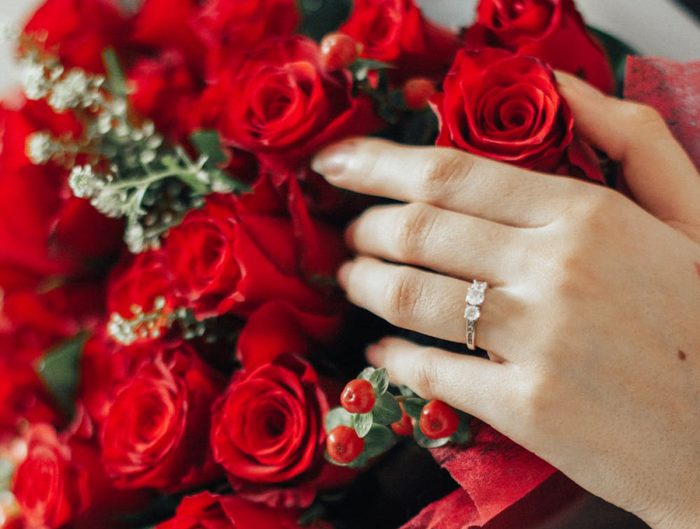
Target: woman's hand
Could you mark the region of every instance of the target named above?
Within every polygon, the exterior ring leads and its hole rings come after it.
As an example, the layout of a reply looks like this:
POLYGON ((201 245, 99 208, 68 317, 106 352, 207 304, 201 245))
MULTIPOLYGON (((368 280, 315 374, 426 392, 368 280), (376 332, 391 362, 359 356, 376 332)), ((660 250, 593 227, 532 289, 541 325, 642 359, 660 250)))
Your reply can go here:
POLYGON ((454 342, 465 341, 464 299, 472 278, 490 283, 477 327, 476 344, 490 352, 493 361, 419 346, 390 337, 369 348, 367 357, 374 365, 387 367, 394 382, 407 385, 423 397, 441 399, 485 421, 562 470, 585 489, 636 514, 657 529, 688 529, 700 527, 700 178, 694 166, 653 109, 606 97, 570 75, 559 75, 561 90, 574 112, 580 133, 623 165, 626 181, 639 206, 615 191, 567 178, 534 173, 446 149, 402 147, 377 140, 350 140, 327 149, 314 160, 314 168, 339 187, 408 202, 368 209, 348 230, 347 241, 361 256, 341 268, 340 281, 351 301, 402 327, 454 342))

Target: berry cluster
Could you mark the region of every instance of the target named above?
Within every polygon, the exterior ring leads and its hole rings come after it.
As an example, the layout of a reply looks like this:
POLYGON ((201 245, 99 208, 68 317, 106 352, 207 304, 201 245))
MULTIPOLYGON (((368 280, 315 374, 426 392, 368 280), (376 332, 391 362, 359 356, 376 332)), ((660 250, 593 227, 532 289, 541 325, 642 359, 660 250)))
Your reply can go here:
POLYGON ((421 399, 407 387, 399 387, 399 394, 395 395, 390 391, 387 372, 383 369, 366 368, 358 377, 347 384, 341 395, 341 407, 334 408, 326 415, 327 447, 327 459, 334 464, 356 468, 365 466, 370 460, 389 450, 402 438, 413 437, 418 444, 426 448, 435 448, 451 442, 465 444, 470 441, 469 416, 450 407, 442 401, 421 399))

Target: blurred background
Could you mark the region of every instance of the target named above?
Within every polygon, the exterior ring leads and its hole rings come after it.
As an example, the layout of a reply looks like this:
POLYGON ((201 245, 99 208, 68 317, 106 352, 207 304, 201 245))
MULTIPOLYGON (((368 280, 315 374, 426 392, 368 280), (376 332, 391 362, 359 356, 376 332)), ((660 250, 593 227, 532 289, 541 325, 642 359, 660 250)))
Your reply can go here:
MULTIPOLYGON (((576 0, 577 5, 589 24, 614 35, 646 55, 662 56, 682 61, 700 60, 700 24, 692 12, 699 10, 697 0, 593 0, 576 0)), ((476 0, 417 0, 430 16, 448 25, 462 26, 469 23, 473 15, 476 0)), ((0 0, 0 22, 5 23, 21 24, 29 13, 41 0, 0 0)), ((3 41, 0 45, 0 92, 4 92, 13 86, 16 80, 10 44, 3 41)))

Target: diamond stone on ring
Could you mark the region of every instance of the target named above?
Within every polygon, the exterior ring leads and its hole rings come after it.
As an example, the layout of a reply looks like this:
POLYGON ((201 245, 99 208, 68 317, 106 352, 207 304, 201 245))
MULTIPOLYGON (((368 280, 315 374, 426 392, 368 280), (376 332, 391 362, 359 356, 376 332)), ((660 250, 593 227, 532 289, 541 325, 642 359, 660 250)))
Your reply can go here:
POLYGON ((476 323, 479 319, 481 315, 481 306, 485 299, 485 292, 489 285, 485 282, 474 280, 469 288, 465 300, 467 304, 464 313, 467 324, 466 329, 466 344, 469 350, 476 350, 475 340, 476 334, 476 323))

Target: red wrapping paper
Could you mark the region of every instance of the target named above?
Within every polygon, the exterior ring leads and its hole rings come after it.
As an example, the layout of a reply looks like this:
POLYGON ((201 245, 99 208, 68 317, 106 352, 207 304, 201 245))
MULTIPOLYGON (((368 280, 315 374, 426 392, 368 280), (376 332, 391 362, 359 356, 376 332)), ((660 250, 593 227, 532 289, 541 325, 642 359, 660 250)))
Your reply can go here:
POLYGON ((649 57, 628 57, 625 86, 625 98, 653 106, 662 114, 675 136, 688 152, 695 164, 700 169, 700 60, 683 64, 661 58, 649 57))
MULTIPOLYGON (((446 497, 429 505, 401 529, 531 529, 572 503, 583 491, 548 464, 487 426, 479 427, 474 444, 467 447, 452 447, 435 450, 434 455, 437 461, 448 470, 461 487, 446 497)), ((700 61, 683 64, 661 58, 645 57, 628 57, 624 98, 653 106, 661 113, 675 136, 688 152, 698 168, 700 168, 700 61)))

